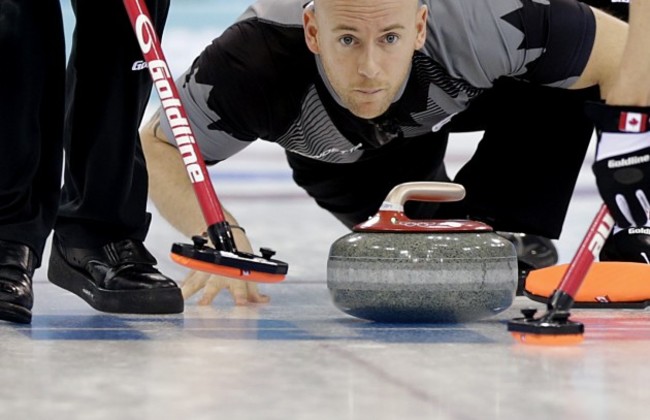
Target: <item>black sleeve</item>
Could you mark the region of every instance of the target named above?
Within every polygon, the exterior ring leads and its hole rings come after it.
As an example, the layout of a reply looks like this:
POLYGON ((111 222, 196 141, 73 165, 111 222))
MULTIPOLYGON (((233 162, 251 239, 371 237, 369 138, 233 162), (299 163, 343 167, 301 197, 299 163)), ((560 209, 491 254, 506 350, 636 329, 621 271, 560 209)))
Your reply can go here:
POLYGON ((538 60, 529 64, 529 70, 523 78, 536 83, 545 84, 551 84, 556 81, 579 77, 587 64, 595 41, 596 23, 592 10, 584 4, 573 0, 550 0, 551 8, 546 8, 548 24, 546 33, 527 31, 527 27, 533 29, 545 27, 528 20, 543 17, 536 9, 540 9, 533 1, 523 1, 524 6, 519 12, 520 23, 524 26, 526 49, 532 49, 537 45, 544 47, 545 51, 538 60))
POLYGON ((239 139, 251 141, 258 138, 271 139, 278 133, 286 129, 290 115, 298 115, 295 109, 301 103, 294 97, 302 92, 301 88, 308 80, 306 60, 313 61, 313 56, 306 47, 301 29, 283 27, 269 24, 257 19, 249 19, 234 24, 204 50, 194 65, 198 70, 195 77, 197 83, 208 85, 211 89, 207 102, 208 107, 220 117, 211 129, 221 130, 239 139))

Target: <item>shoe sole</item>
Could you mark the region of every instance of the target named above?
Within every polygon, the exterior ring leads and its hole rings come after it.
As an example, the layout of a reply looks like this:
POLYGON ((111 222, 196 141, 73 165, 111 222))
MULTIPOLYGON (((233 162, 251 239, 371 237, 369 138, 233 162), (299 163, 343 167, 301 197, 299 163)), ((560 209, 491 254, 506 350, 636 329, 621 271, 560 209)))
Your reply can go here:
POLYGON ((61 255, 57 246, 53 246, 51 253, 48 270, 48 278, 50 282, 80 297, 92 307, 99 311, 111 313, 136 314, 174 314, 184 312, 184 302, 180 288, 165 288, 138 290, 117 291, 98 288, 84 273, 68 264, 61 255))
POLYGON ((24 307, 7 302, 0 302, 0 320, 3 320, 16 323, 27 324, 31 323, 32 318, 32 314, 30 310, 24 307))

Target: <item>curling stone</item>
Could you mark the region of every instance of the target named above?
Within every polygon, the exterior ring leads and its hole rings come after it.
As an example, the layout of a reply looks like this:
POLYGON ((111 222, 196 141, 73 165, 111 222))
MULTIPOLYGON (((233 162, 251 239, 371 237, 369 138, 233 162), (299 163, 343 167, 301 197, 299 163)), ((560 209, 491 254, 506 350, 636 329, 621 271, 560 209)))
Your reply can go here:
POLYGON ((459 184, 435 182, 413 182, 398 185, 388 195, 377 214, 365 222, 355 226, 352 232, 341 237, 331 245, 327 265, 327 285, 335 306, 344 312, 358 318, 381 322, 416 322, 439 323, 468 322, 492 316, 505 310, 511 306, 515 297, 518 275, 516 251, 512 243, 495 233, 491 227, 483 223, 469 220, 431 220, 409 219, 404 213, 404 203, 410 200, 438 202, 458 201, 464 197, 466 190, 459 184))

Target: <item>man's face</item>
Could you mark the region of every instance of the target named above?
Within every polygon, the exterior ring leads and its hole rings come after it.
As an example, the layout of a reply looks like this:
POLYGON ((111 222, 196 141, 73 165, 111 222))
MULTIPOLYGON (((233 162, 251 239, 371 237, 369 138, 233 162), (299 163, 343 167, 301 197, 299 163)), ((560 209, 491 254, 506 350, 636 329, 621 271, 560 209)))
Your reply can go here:
POLYGON ((345 106, 356 116, 367 119, 378 117, 388 109, 408 76, 414 51, 424 46, 427 11, 426 7, 420 6, 418 0, 317 0, 314 7, 308 7, 304 14, 305 37, 309 49, 320 56, 327 78, 345 106))

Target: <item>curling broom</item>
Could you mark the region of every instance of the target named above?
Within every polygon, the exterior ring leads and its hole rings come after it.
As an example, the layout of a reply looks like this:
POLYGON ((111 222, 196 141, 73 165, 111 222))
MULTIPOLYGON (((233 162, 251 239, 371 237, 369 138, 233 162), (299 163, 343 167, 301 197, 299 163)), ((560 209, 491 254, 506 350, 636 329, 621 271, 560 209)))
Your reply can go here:
POLYGON ((289 267, 286 263, 270 258, 276 253, 268 248, 261 248, 262 256, 237 251, 230 226, 225 217, 199 149, 194 140, 194 136, 169 68, 144 0, 123 0, 127 11, 167 119, 173 129, 174 137, 178 145, 183 145, 184 150, 190 149, 190 153, 183 154, 183 160, 208 227, 207 234, 214 247, 208 246, 206 238, 199 236, 193 237, 193 244, 176 243, 172 245, 171 256, 172 260, 189 268, 244 280, 273 283, 284 280, 289 267))

